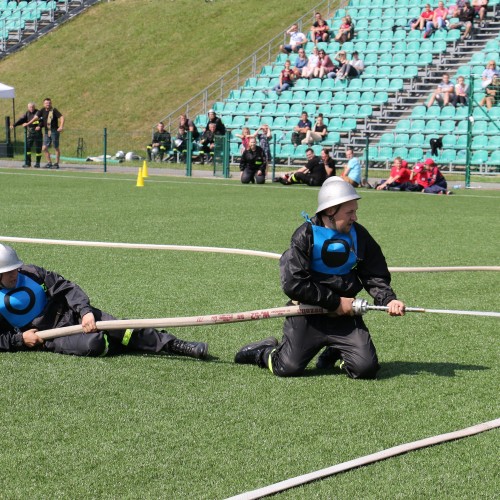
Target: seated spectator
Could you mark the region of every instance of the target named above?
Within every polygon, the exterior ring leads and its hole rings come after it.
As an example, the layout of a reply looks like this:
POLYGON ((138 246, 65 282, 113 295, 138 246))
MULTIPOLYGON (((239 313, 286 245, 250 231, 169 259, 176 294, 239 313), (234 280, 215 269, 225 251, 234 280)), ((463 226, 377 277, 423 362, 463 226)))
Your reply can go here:
POLYGON ((327 23, 324 19, 320 18, 315 24, 318 26, 313 27, 311 31, 311 39, 316 46, 318 42, 328 42, 330 38, 330 31, 329 27, 327 23))
POLYGON ((434 10, 433 19, 433 25, 434 29, 441 29, 446 28, 446 21, 448 14, 448 9, 444 5, 443 1, 438 1, 438 7, 434 10))
POLYGON ((474 11, 475 15, 475 17, 479 17, 480 25, 481 28, 485 27, 485 19, 487 11, 488 1, 489 0, 472 0, 472 7, 474 11))
MULTIPOLYGON (((325 160, 320 158, 314 154, 314 152, 310 147, 306 151, 307 164, 291 174, 286 174, 281 177, 276 177, 273 181, 279 182, 285 185, 298 184, 305 184, 311 186, 321 186, 327 177, 327 172, 325 162, 325 160)), ((328 164, 328 169, 332 169, 331 168, 328 164)))
POLYGON ((458 29, 465 28, 462 38, 464 40, 471 38, 471 32, 473 25, 474 15, 474 11, 469 2, 467 0, 456 12, 455 17, 458 17, 458 22, 449 25, 448 29, 458 29))
POLYGON ((443 107, 453 103, 454 96, 454 92, 455 88, 454 84, 450 81, 449 76, 446 72, 442 77, 442 81, 438 85, 428 102, 426 106, 429 108, 433 105, 434 101, 438 102, 439 106, 443 107))
POLYGON ((202 164, 206 161, 209 162, 213 161, 213 157, 215 152, 215 136, 218 135, 215 122, 208 123, 207 128, 202 135, 201 140, 201 148, 202 154, 200 159, 202 164))
POLYGON ((326 174, 326 178, 336 175, 336 167, 335 162, 331 155, 331 150, 328 148, 323 148, 320 154, 320 161, 324 166, 326 174))
POLYGON ((281 45, 280 50, 284 53, 290 54, 292 52, 298 52, 298 50, 304 46, 307 41, 307 37, 303 33, 299 32, 297 24, 293 24, 290 29, 286 33, 290 36, 290 40, 289 44, 281 45))
POLYGON ((184 162, 186 158, 187 146, 187 132, 183 126, 178 127, 178 133, 175 138, 173 142, 173 152, 177 154, 178 159, 182 162, 184 162))
POLYGON ((349 183, 354 187, 358 187, 361 183, 361 164, 358 158, 355 158, 352 148, 346 148, 346 158, 348 161, 344 167, 343 171, 341 175, 342 179, 349 183))
POLYGON ((429 186, 428 172, 423 162, 417 162, 413 168, 410 176, 410 180, 400 185, 400 191, 405 191, 418 192, 422 191, 429 186))
POLYGON ((263 150, 266 156, 267 162, 269 164, 272 158, 271 157, 270 142, 272 138, 272 133, 270 127, 266 124, 262 124, 260 128, 256 131, 255 136, 258 141, 260 146, 263 150))
POLYGON ((500 75, 495 75, 487 87, 485 87, 485 95, 480 102, 480 106, 486 106, 488 110, 492 108, 495 104, 497 100, 497 96, 500 95, 500 75))
POLYGON ((412 29, 417 29, 424 30, 424 38, 428 38, 432 33, 434 27, 433 22, 434 13, 431 8, 430 4, 426 4, 420 16, 415 23, 414 22, 411 26, 412 29))
POLYGON ((460 105, 467 106, 468 102, 468 89, 469 89, 467 84, 465 84, 465 80, 463 76, 459 76, 455 85, 454 97, 452 103, 454 107, 460 105))
POLYGON ((360 77, 364 69, 364 62, 360 59, 357 51, 354 51, 352 55, 353 59, 349 61, 347 60, 345 51, 340 51, 336 59, 339 63, 340 67, 336 74, 336 79, 342 80, 348 78, 355 78, 360 77))
POLYGON ((286 60, 284 69, 280 72, 279 83, 273 88, 279 96, 282 91, 286 91, 292 87, 295 76, 294 72, 291 68, 290 60, 286 60))
POLYGON ((220 118, 216 116, 215 110, 211 109, 208 112, 208 121, 206 126, 205 131, 208 131, 210 123, 214 123, 216 127, 215 128, 215 134, 218 135, 225 135, 226 131, 226 130, 225 126, 220 118))
POLYGON ((302 112, 301 117, 296 127, 294 127, 291 137, 292 143, 297 146, 301 144, 302 140, 305 139, 307 132, 312 129, 312 124, 308 117, 307 112, 302 112))
POLYGON ((495 76, 499 76, 500 74, 496 67, 496 63, 494 60, 490 60, 487 64, 485 69, 482 74, 481 79, 482 77, 482 87, 485 88, 490 85, 492 81, 495 76))
POLYGON ((149 161, 153 161, 158 157, 160 162, 163 160, 165 153, 169 151, 171 147, 171 136, 169 132, 165 130, 163 122, 159 122, 157 125, 157 131, 153 135, 152 143, 147 146, 147 156, 149 161))
POLYGON ((192 120, 188 118, 186 114, 181 114, 179 118, 179 126, 181 126, 185 128, 185 130, 191 132, 193 141, 197 141, 199 139, 200 135, 200 134, 196 126, 192 120))
POLYGON ((331 59, 324 50, 319 50, 319 65, 314 72, 314 76, 321 78, 323 78, 329 74, 333 72, 336 67, 331 59))
POLYGON ((306 66, 302 69, 301 76, 304 78, 308 78, 310 79, 314 77, 315 70, 319 65, 319 51, 317 47, 314 47, 311 53, 308 58, 308 62, 306 66))
POLYGON ((394 160, 393 165, 391 169, 390 174, 388 179, 379 183, 376 187, 377 190, 382 190, 399 191, 402 184, 410 180, 411 171, 407 168, 409 164, 400 157, 396 157, 394 160))
POLYGON ((427 173, 428 184, 423 190, 424 193, 429 194, 444 194, 449 195, 453 193, 447 190, 447 183, 439 168, 431 158, 427 158, 424 163, 427 173))
POLYGON ((448 17, 452 18, 454 17, 458 17, 458 14, 460 10, 461 9, 465 6, 466 0, 456 0, 455 4, 448 7, 448 17))
POLYGON ((251 137, 249 143, 249 147, 243 153, 240 160, 241 182, 245 184, 254 183, 261 184, 265 184, 266 169, 267 163, 266 156, 262 148, 256 144, 256 137, 251 137))
POLYGON ((326 136, 328 132, 326 125, 324 123, 322 114, 319 114, 316 120, 314 127, 306 132, 306 137, 300 143, 305 144, 311 145, 314 143, 320 143, 326 136))
POLYGON ((249 146, 250 139, 256 135, 254 133, 252 136, 250 129, 247 127, 243 127, 242 132, 242 134, 235 134, 235 137, 241 138, 241 142, 240 153, 241 155, 249 146))
POLYGON ((299 49, 297 58, 295 60, 293 71, 295 78, 299 78, 302 77, 302 73, 303 69, 307 66, 308 62, 308 58, 305 53, 305 51, 302 47, 301 49, 299 49))
POLYGON ((341 44, 352 39, 354 35, 354 26, 352 20, 349 15, 342 19, 342 23, 335 37, 335 41, 341 42, 341 44))

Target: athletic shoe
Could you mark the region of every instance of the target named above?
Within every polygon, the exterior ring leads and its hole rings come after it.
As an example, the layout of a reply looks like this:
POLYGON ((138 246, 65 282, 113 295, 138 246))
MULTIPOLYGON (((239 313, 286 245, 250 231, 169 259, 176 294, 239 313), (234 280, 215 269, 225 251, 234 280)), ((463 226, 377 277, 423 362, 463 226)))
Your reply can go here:
POLYGON ((40 168, 40 164, 38 163, 37 162, 34 166, 34 168, 40 168))
POLYGON ((201 342, 189 342, 178 339, 174 339, 167 347, 166 351, 173 354, 177 354, 198 359, 202 359, 206 357, 208 352, 208 344, 201 342))
POLYGON ((51 168, 54 169, 59 169, 59 165, 58 163, 54 163, 51 168))
POLYGON ((318 358, 315 366, 319 369, 328 369, 333 368, 337 361, 342 359, 341 354, 339 350, 332 347, 327 347, 318 358))
POLYGON ((23 167, 21 168, 31 168, 31 164, 25 164, 21 166, 23 167))
POLYGON ((51 169, 53 165, 52 164, 50 161, 49 163, 47 163, 44 167, 44 168, 49 169, 51 169))

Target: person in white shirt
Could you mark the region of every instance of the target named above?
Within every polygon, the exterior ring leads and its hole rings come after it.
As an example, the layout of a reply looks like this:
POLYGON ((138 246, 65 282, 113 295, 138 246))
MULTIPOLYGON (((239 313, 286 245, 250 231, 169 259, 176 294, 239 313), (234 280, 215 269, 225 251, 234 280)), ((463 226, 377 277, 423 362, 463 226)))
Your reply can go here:
POLYGON ((290 36, 290 40, 289 44, 281 45, 280 50, 284 53, 289 54, 292 52, 297 52, 307 42, 307 38, 303 33, 298 30, 298 25, 294 23, 286 33, 290 36))

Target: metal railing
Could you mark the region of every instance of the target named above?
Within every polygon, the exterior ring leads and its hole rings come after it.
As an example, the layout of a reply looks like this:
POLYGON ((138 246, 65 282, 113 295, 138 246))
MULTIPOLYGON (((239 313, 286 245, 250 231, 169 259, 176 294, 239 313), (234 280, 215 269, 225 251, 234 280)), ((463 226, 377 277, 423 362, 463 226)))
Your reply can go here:
MULTIPOLYGON (((283 31, 238 64, 189 100, 159 120, 165 124, 165 128, 172 132, 177 130, 179 114, 185 114, 192 119, 201 114, 205 115, 215 102, 222 101, 227 98, 231 90, 235 90, 242 86, 248 78, 257 76, 260 72, 261 68, 274 62, 278 53, 280 45, 286 43, 287 39, 286 30, 293 23, 289 23, 283 31)), ((338 8, 348 3, 348 0, 323 0, 294 22, 299 25, 299 30, 307 34, 314 19, 314 13, 320 11, 325 19, 330 18, 338 8)), ((151 126, 153 132, 158 121, 151 126)))

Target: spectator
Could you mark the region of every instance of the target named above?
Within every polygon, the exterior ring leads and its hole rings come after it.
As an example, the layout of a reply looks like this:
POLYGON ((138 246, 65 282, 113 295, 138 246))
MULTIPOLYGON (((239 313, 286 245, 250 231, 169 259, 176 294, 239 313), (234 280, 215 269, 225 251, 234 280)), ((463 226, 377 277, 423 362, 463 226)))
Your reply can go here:
POLYGON ((340 51, 338 54, 338 58, 336 58, 339 62, 340 67, 336 74, 336 78, 342 80, 348 78, 353 78, 360 77, 364 69, 364 62, 360 59, 357 51, 354 51, 352 54, 353 59, 349 61, 347 60, 345 51, 340 51))
POLYGON ((433 30, 433 21, 434 13, 431 9, 430 4, 426 4, 420 16, 415 23, 412 24, 410 28, 415 29, 425 30, 424 34, 424 38, 429 37, 433 30))
POLYGON ((192 120, 188 118, 186 114, 181 114, 179 118, 179 126, 183 126, 186 131, 191 132, 192 138, 193 141, 197 141, 199 139, 200 135, 200 134, 196 126, 192 120))
POLYGON ((485 95, 480 102, 480 106, 486 106, 488 110, 492 108, 495 104, 497 99, 497 96, 500 92, 500 75, 498 75, 493 77, 493 78, 487 87, 485 87, 485 95))
POLYGON ((44 98, 44 108, 36 112, 35 116, 25 125, 28 126, 40 119, 45 129, 42 151, 45 153, 48 163, 44 167, 49 168, 59 169, 60 150, 59 145, 59 138, 60 134, 63 130, 65 118, 57 109, 52 106, 52 102, 50 98, 44 98), (54 164, 52 164, 49 149, 53 145, 56 152, 56 160, 54 164))
MULTIPOLYGON (((179 126, 177 134, 173 142, 173 152, 176 154, 179 161, 184 162, 186 161, 187 145, 187 132, 184 126, 179 126)), ((173 157, 171 161, 176 161, 173 157)))
POLYGON ((433 19, 433 25, 434 29, 441 29, 446 28, 446 21, 448 14, 448 9, 444 5, 443 1, 438 1, 438 7, 434 10, 433 19))
POLYGON ((299 49, 297 58, 295 60, 293 71, 295 78, 299 78, 302 76, 302 72, 305 67, 306 67, 308 63, 308 59, 303 48, 299 49))
POLYGON ((301 76, 304 78, 308 78, 310 79, 315 76, 314 73, 319 64, 319 51, 317 47, 314 47, 311 53, 308 58, 308 62, 306 66, 302 70, 301 76))
POLYGON ((169 132, 165 130, 163 122, 159 122, 157 125, 157 131, 153 135, 152 143, 149 144, 146 149, 148 160, 151 161, 155 160, 157 156, 160 162, 162 161, 165 154, 167 152, 171 149, 171 136, 169 132))
POLYGON ((355 158, 352 148, 346 148, 346 155, 347 163, 345 166, 341 175, 342 179, 349 183, 354 187, 358 187, 361 183, 361 164, 358 158, 355 158))
POLYGON ((92 306, 89 297, 77 284, 67 280, 57 273, 49 271, 35 265, 27 265, 20 260, 12 247, 0 244, 0 290, 2 309, 0 317, 0 352, 23 351, 40 349, 60 354, 98 357, 126 352, 140 351, 153 354, 167 353, 203 359, 207 356, 208 347, 206 343, 182 341, 170 333, 151 328, 99 331, 95 321, 113 321, 114 317, 92 306), (77 325, 81 325, 83 333, 46 340, 37 335, 37 331, 77 325))
POLYGON ((463 76, 459 76, 455 85, 454 97, 452 103, 455 107, 460 104, 464 106, 468 105, 468 89, 469 89, 467 84, 465 84, 465 80, 463 76))
POLYGON ((320 143, 326 136, 328 132, 326 125, 324 123, 322 114, 319 114, 316 120, 314 127, 306 132, 306 137, 300 142, 303 144, 311 145, 314 143, 320 143))
POLYGON ((284 69, 280 72, 279 83, 273 88, 279 96, 283 90, 285 91, 291 88, 292 85, 295 78, 295 74, 291 68, 290 60, 286 60, 284 69))
POLYGON ((271 160, 270 140, 272 139, 272 133, 270 127, 266 124, 262 124, 260 128, 255 133, 256 138, 259 142, 260 147, 262 148, 266 156, 267 163, 270 164, 271 160))
POLYGON ((335 41, 339 42, 341 44, 352 39, 354 34, 354 26, 352 20, 349 15, 342 19, 342 23, 335 37, 335 41))
POLYGON ((313 27, 311 31, 311 39, 316 46, 318 42, 328 42, 330 38, 330 30, 328 25, 326 21, 322 18, 316 21, 317 26, 313 27))
POLYGON ((301 117, 296 127, 294 127, 291 137, 292 143, 296 146, 300 145, 303 139, 305 139, 307 132, 312 128, 312 124, 308 117, 307 112, 302 112, 301 117))
POLYGON ((37 116, 38 110, 37 111, 35 103, 29 102, 27 108, 28 108, 24 115, 17 120, 11 127, 12 129, 17 126, 21 125, 27 129, 25 158, 25 162, 23 168, 31 168, 32 152, 33 145, 35 147, 35 161, 34 168, 40 168, 40 163, 43 140, 42 127, 43 125, 41 121, 37 116))
POLYGON ((272 337, 242 347, 235 356, 235 362, 241 364, 253 364, 269 369, 275 376, 301 376, 308 364, 323 347, 328 346, 318 359, 317 368, 332 368, 338 360, 341 368, 353 379, 375 379, 379 366, 377 354, 368 330, 361 316, 353 316, 353 298, 364 288, 374 299, 376 305, 387 306, 390 316, 402 316, 405 312, 405 304, 398 300, 390 285, 391 277, 381 248, 365 228, 356 222, 359 196, 352 187, 336 177, 330 177, 319 190, 317 211, 314 217, 304 215, 305 221, 293 234, 290 247, 280 258, 281 283, 284 292, 293 302, 320 306, 337 314, 331 315, 310 315, 285 318, 283 329, 283 338, 280 344, 272 337))
POLYGON ((265 153, 261 147, 256 145, 256 137, 250 137, 249 146, 243 153, 240 160, 241 182, 245 184, 251 183, 264 184, 265 182, 267 161, 265 153))
POLYGON ((331 59, 324 50, 319 50, 319 65, 316 69, 314 75, 320 78, 323 78, 329 74, 333 72, 336 67, 331 59))
POLYGON ((377 190, 381 190, 400 191, 401 185, 410 180, 411 172, 408 168, 408 163, 400 157, 396 157, 394 160, 393 165, 391 169, 389 178, 385 181, 381 181, 376 187, 377 190))
POLYGON ((400 191, 420 192, 429 186, 429 178, 427 170, 423 162, 417 162, 412 170, 409 181, 404 183, 400 185, 400 191))
POLYGON ((279 182, 285 185, 298 184, 305 184, 311 186, 321 186, 327 177, 327 172, 324 160, 315 155, 313 150, 309 147, 306 151, 307 164, 293 173, 285 175, 281 177, 276 177, 273 181, 279 182))
POLYGON ((201 157, 201 161, 202 165, 205 161, 209 162, 213 161, 214 152, 215 146, 215 136, 217 135, 216 124, 215 122, 210 122, 208 125, 208 129, 206 129, 202 135, 201 142, 201 149, 202 153, 201 157))
POLYGON ((250 139, 256 135, 252 135, 250 129, 247 127, 243 127, 242 132, 242 134, 235 134, 235 137, 237 137, 241 139, 240 155, 241 154, 249 147, 250 139))
POLYGON ((210 123, 215 123, 216 127, 215 128, 215 134, 218 135, 224 135, 226 134, 226 130, 225 126, 220 118, 218 117, 213 109, 208 110, 208 121, 206 126, 205 131, 208 131, 210 123))
POLYGON ((500 76, 500 72, 498 71, 496 67, 496 63, 494 60, 490 60, 487 64, 485 69, 482 74, 482 87, 485 88, 489 85, 490 85, 492 81, 495 76, 500 76))
POLYGON ((470 39, 471 37, 471 32, 473 25, 474 15, 474 11, 469 2, 467 0, 463 6, 459 8, 455 15, 458 19, 458 22, 454 23, 449 26, 449 29, 458 29, 465 28, 462 37, 463 40, 470 39))
POLYGON ((433 104, 435 100, 442 107, 452 104, 454 97, 454 92, 455 88, 454 84, 450 81, 449 76, 446 72, 442 77, 442 81, 438 85, 428 102, 426 106, 430 108, 433 104))
POLYGON ((479 17, 480 25, 481 28, 485 27, 485 19, 487 11, 488 4, 488 0, 472 0, 472 7, 475 13, 475 17, 479 17))
POLYGON ((450 5, 448 8, 448 13, 450 18, 457 17, 460 10, 461 9, 465 6, 466 0, 457 0, 455 4, 456 5, 450 5))
POLYGON ((320 154, 320 161, 324 166, 326 174, 326 178, 328 178, 336 175, 336 168, 334 159, 330 156, 331 150, 328 148, 323 148, 320 154))
POLYGON ((289 44, 281 45, 280 50, 284 53, 290 54, 292 52, 298 52, 298 50, 304 46, 307 41, 307 37, 301 32, 299 32, 297 24, 293 24, 290 29, 286 33, 290 36, 290 40, 289 44))
POLYGON ((447 190, 447 183, 439 168, 431 158, 427 158, 424 163, 425 167, 427 171, 427 180, 428 178, 427 186, 423 190, 424 193, 429 194, 441 194, 451 195, 453 192, 447 190))

